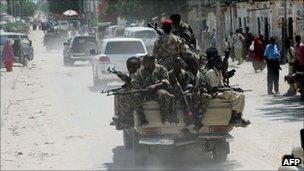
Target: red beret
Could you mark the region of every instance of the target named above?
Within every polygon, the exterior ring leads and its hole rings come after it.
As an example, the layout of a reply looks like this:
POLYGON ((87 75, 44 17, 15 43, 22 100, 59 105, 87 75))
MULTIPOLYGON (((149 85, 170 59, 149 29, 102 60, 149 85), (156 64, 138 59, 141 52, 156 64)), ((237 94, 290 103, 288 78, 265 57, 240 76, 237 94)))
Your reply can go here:
POLYGON ((166 20, 162 20, 161 23, 163 26, 171 26, 172 25, 172 21, 169 19, 164 19, 166 20))

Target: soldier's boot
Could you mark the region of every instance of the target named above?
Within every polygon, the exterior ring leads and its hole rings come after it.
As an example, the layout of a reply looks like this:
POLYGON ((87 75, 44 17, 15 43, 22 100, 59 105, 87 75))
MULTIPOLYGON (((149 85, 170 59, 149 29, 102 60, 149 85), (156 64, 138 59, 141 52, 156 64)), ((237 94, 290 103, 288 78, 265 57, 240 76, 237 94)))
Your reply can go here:
POLYGON ((168 113, 167 115, 168 111, 161 109, 160 108, 161 121, 164 126, 170 126, 170 119, 168 113))
POLYGON ((148 124, 150 123, 146 120, 145 115, 143 109, 139 109, 135 111, 137 112, 139 118, 140 124, 140 126, 143 126, 148 124))
POLYGON ((246 120, 242 118, 242 114, 238 113, 237 113, 234 111, 233 110, 232 116, 230 120, 230 124, 234 125, 236 127, 246 127, 250 124, 252 123, 248 120, 246 120))

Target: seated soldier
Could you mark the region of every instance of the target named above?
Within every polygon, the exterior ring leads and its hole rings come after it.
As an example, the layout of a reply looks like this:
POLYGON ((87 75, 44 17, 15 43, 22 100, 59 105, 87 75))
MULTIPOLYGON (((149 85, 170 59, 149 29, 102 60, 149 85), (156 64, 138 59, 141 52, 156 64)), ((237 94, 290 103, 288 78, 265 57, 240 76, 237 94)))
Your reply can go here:
MULTIPOLYGON (((116 95, 114 96, 114 100, 115 116, 113 117, 113 121, 110 125, 116 125, 116 128, 119 130, 123 129, 128 126, 132 126, 133 124, 133 104, 132 95, 128 94, 124 95, 116 95)), ((131 80, 136 71, 140 68, 140 59, 136 57, 131 57, 127 59, 126 64, 127 69, 129 73, 129 76, 123 73, 119 72, 118 71, 117 75, 125 84, 121 87, 126 90, 131 90, 131 80)))
POLYGON ((173 60, 173 68, 169 73, 170 91, 175 97, 181 101, 181 102, 185 107, 185 120, 187 126, 192 120, 191 117, 192 117, 191 100, 191 94, 190 92, 185 94, 184 95, 185 91, 189 90, 189 88, 193 87, 191 83, 190 85, 191 79, 189 73, 183 69, 181 69, 185 67, 185 64, 181 57, 178 57, 173 60))
POLYGON ((215 52, 213 49, 209 48, 206 53, 208 61, 210 68, 207 72, 206 75, 207 90, 212 93, 214 97, 219 97, 227 99, 232 101, 232 110, 233 110, 231 119, 230 123, 236 126, 240 126, 245 127, 250 124, 250 121, 247 120, 247 121, 242 118, 242 113, 244 109, 245 102, 245 98, 244 94, 240 93, 241 89, 235 88, 237 89, 233 89, 229 87, 224 87, 222 74, 220 70, 220 69, 222 65, 222 60, 221 56, 218 55, 217 50, 215 52), (233 91, 236 90, 238 91, 233 91))
POLYGON ((147 89, 147 93, 138 93, 134 94, 134 102, 135 106, 134 107, 137 113, 140 120, 140 124, 143 125, 148 124, 148 121, 146 120, 143 108, 143 102, 150 100, 156 100, 160 107, 161 120, 163 124, 167 126, 172 122, 178 123, 178 119, 175 112, 171 111, 173 110, 172 103, 173 105, 174 95, 170 94, 165 88, 169 86, 168 73, 166 69, 162 65, 155 64, 155 60, 154 56, 150 55, 146 55, 143 59, 143 66, 137 71, 132 79, 132 85, 134 89, 147 89))

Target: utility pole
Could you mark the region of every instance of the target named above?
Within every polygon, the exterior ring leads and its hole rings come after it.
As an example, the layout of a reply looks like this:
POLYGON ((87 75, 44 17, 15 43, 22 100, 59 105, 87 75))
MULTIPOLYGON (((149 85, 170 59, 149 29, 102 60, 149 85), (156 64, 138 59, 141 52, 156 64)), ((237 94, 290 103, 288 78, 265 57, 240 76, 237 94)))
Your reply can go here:
POLYGON ((197 1, 199 2, 199 9, 198 7, 199 11, 199 28, 198 31, 199 29, 198 44, 201 45, 202 43, 202 7, 201 0, 197 1))
POLYGON ((218 1, 216 1, 216 34, 215 32, 216 38, 216 46, 219 47, 219 52, 223 51, 222 50, 220 40, 221 40, 220 35, 220 25, 223 23, 220 23, 221 21, 220 17, 224 17, 222 16, 221 15, 221 11, 220 2, 218 1))
POLYGON ((283 61, 285 64, 286 56, 285 58, 286 54, 286 47, 287 31, 287 0, 284 0, 284 18, 283 25, 284 23, 283 27, 284 31, 283 33, 283 37, 282 42, 283 40, 282 44, 283 58, 284 58, 283 61))

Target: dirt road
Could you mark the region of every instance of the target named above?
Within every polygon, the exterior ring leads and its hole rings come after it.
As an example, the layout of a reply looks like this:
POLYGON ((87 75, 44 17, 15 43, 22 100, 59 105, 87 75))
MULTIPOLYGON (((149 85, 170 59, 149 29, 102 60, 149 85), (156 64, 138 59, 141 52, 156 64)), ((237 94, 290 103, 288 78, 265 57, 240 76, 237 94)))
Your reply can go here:
MULTIPOLYGON (((76 63, 74 67, 64 67, 62 63, 62 50, 46 52, 42 44, 42 32, 36 31, 32 36, 35 54, 34 61, 30 62, 28 68, 15 67, 14 73, 1 72, 1 169, 21 169, 25 170, 40 169, 67 169, 71 170, 78 169, 132 169, 168 169, 193 170, 212 169, 216 170, 277 169, 281 164, 280 160, 282 155, 290 152, 292 147, 300 145, 299 131, 303 126, 303 104, 298 101, 299 97, 287 98, 280 96, 266 96, 266 71, 255 74, 250 63, 243 64, 237 70, 237 75, 231 80, 232 84, 238 84, 245 89, 252 89, 253 91, 246 92, 246 107, 244 116, 251 120, 252 124, 246 129, 240 128, 234 129, 231 133, 235 138, 231 145, 231 152, 226 163, 216 164, 210 160, 210 154, 203 154, 199 150, 181 149, 174 151, 170 149, 165 151, 156 149, 151 155, 147 167, 137 167, 132 164, 132 152, 124 149, 122 139, 122 132, 109 125, 113 112, 113 98, 99 94, 100 89, 93 87, 91 68, 88 63, 76 63)), ((280 83, 280 93, 286 92, 287 86, 281 78, 280 83)), ((283 66, 283 73, 287 72, 287 66, 283 66)))

